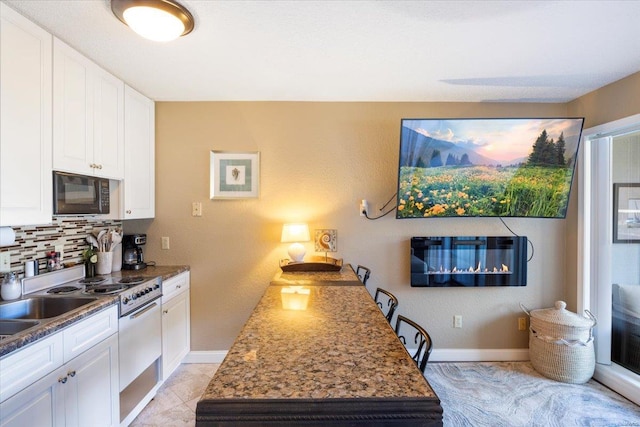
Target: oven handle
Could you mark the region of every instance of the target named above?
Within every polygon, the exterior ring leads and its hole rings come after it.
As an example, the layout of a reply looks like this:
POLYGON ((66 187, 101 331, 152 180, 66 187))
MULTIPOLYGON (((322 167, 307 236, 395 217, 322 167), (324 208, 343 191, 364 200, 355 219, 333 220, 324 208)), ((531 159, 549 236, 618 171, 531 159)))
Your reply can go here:
POLYGON ((157 302, 153 302, 153 304, 151 304, 146 307, 142 310, 136 313, 129 316, 130 319, 135 319, 143 315, 143 314, 157 306, 157 302))

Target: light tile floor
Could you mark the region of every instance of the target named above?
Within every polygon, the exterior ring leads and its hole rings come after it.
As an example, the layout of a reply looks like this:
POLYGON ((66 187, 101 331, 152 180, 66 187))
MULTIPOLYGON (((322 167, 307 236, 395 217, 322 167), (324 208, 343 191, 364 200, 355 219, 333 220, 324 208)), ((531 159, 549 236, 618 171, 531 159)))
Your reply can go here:
MULTIPOLYGON (((220 364, 181 364, 158 391, 155 397, 132 423, 129 427, 194 427, 196 405, 220 364)), ((491 388, 485 386, 480 380, 479 391, 472 393, 472 398, 476 399, 491 388)), ((427 369, 429 374, 433 375, 433 367, 439 364, 430 364, 427 369)), ((577 423, 574 425, 596 425, 592 423, 577 423)), ((445 422, 445 426, 450 424, 452 427, 458 424, 445 422)), ((455 399, 455 403, 448 402, 449 405, 455 405, 459 399, 455 399)), ((499 425, 492 421, 485 425, 499 425)), ((637 422, 627 425, 640 426, 637 422)), ((568 385, 557 383, 561 388, 568 385)), ((487 365, 487 363, 478 363, 478 365, 487 365)), ((448 403, 443 400, 443 407, 448 403)), ((550 381, 543 378, 539 381, 550 381)), ((490 401, 485 395, 485 401, 490 401)), ((598 416, 602 414, 594 414, 598 416)))
POLYGON ((161 387, 154 398, 130 425, 132 427, 154 427, 158 426, 185 427, 195 426, 195 412, 197 403, 220 364, 181 364, 161 387))

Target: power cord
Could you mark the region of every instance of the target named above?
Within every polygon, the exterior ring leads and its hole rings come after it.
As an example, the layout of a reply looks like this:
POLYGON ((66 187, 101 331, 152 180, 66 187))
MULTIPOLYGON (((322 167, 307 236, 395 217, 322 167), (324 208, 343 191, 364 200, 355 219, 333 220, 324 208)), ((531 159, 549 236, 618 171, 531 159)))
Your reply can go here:
MULTIPOLYGON (((534 256, 535 250, 534 246, 530 239, 527 236, 527 241, 531 248, 531 255, 527 260, 527 262, 530 262, 534 256)), ((511 229, 505 222, 502 217, 498 216, 498 217, 503 224, 514 236, 519 237, 521 237, 511 229)))
MULTIPOLYGON (((394 206, 394 207, 390 209, 382 214, 376 217, 369 217, 367 211, 366 213, 366 209, 362 211, 362 212, 366 219, 371 220, 376 220, 384 217, 390 213, 396 210, 396 206, 394 206)), ((381 211, 383 211, 396 196, 397 192, 379 209, 381 211)))

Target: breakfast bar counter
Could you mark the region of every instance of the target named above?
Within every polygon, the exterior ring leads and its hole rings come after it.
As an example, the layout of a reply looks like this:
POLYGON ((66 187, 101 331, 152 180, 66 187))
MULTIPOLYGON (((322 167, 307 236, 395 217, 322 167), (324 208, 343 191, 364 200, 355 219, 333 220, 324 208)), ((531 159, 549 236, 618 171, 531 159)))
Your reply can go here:
POLYGON ((271 284, 249 318, 197 405, 196 426, 263 425, 412 425, 421 426, 442 425, 442 410, 439 400, 363 285, 355 286, 347 279, 344 286, 310 284, 303 287, 308 303, 305 310, 283 309, 282 290, 289 287, 271 284))

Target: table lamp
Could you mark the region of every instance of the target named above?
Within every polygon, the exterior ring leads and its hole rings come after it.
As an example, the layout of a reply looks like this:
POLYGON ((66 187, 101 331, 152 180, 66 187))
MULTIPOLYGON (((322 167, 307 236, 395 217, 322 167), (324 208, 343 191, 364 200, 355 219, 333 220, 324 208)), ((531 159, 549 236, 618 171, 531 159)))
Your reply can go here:
POLYGON ((281 238, 281 242, 286 243, 292 243, 288 249, 288 253, 291 260, 295 262, 302 262, 306 251, 304 247, 300 242, 305 242, 310 241, 310 235, 308 225, 305 223, 289 223, 283 225, 281 238))

